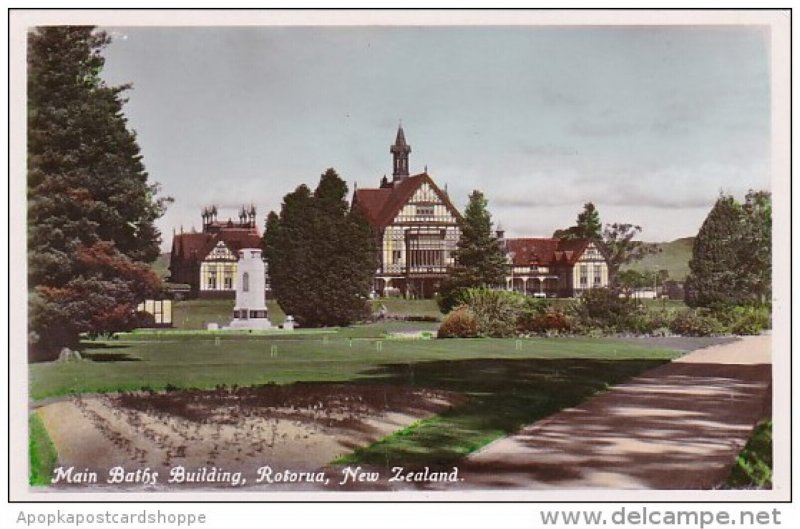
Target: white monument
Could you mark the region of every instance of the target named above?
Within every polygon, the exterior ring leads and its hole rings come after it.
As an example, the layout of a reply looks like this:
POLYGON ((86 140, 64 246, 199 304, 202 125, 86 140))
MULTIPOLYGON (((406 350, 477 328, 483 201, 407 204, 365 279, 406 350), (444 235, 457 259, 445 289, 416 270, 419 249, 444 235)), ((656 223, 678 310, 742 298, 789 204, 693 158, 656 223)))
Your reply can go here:
POLYGON ((262 249, 248 248, 239 250, 239 258, 237 266, 236 289, 236 299, 232 321, 229 328, 236 329, 268 329, 272 328, 268 315, 265 300, 265 265, 262 259, 262 249))

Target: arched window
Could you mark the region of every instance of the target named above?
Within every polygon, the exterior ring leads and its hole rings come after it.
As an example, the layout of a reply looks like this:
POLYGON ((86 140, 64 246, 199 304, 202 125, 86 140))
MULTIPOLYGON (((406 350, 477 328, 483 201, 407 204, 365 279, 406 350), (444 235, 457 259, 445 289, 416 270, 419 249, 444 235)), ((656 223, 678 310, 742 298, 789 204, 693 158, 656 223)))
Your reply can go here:
POLYGON ((249 290, 249 273, 245 272, 242 279, 243 283, 242 288, 243 292, 248 292, 249 290))

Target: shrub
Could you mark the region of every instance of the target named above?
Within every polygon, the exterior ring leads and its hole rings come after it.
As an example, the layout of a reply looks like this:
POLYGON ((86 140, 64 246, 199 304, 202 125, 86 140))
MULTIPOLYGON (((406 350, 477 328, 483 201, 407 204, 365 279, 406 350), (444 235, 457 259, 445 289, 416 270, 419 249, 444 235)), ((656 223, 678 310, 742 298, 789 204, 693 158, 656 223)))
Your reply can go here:
POLYGON ((668 333, 672 317, 671 313, 667 311, 659 311, 657 312, 648 310, 643 307, 641 307, 627 319, 626 328, 621 330, 625 330, 639 334, 656 335, 662 336, 668 333))
POLYGON ((708 336, 722 334, 725 330, 724 325, 712 315, 709 311, 702 309, 695 309, 677 314, 670 323, 669 328, 673 333, 686 336, 708 336))
POLYGON ((634 318, 642 316, 643 310, 635 300, 621 297, 615 292, 606 288, 595 288, 586 291, 571 307, 571 312, 575 317, 580 328, 587 329, 595 328, 610 332, 617 332, 631 330, 635 325, 634 318))
POLYGON ((502 337, 513 336, 516 332, 518 318, 526 304, 526 297, 519 293, 497 290, 471 288, 462 291, 459 301, 468 307, 477 320, 479 332, 483 336, 502 337))
POLYGON ((560 334, 568 332, 572 330, 572 323, 571 319, 562 309, 555 307, 545 307, 543 310, 524 314, 520 316, 518 323, 518 330, 523 333, 547 334, 555 332, 560 334))
POLYGON ((461 297, 468 287, 460 284, 451 277, 442 282, 440 289, 435 298, 438 306, 441 312, 446 314, 456 309, 462 304, 461 297))
POLYGON ((473 312, 467 306, 461 306, 448 314, 445 318, 438 330, 437 334, 438 338, 470 338, 479 336, 479 332, 478 321, 473 312))
POLYGON ((731 333, 741 335, 756 335, 767 329, 771 329, 771 312, 768 307, 741 306, 733 308, 730 312, 732 321, 727 325, 731 333))
POLYGON ((155 316, 149 312, 143 311, 137 311, 135 314, 133 323, 132 328, 152 328, 156 326, 155 321, 155 316))

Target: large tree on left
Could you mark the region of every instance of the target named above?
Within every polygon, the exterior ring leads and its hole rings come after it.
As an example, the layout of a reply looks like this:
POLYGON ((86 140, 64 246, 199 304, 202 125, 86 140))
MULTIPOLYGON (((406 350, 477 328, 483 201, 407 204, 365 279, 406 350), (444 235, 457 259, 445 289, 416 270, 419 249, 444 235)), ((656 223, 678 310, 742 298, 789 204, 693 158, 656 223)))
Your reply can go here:
POLYGON ((146 264, 158 257, 160 235, 153 222, 162 215, 169 199, 157 197, 158 186, 148 180, 134 132, 129 130, 123 111, 123 93, 129 86, 109 86, 99 77, 104 63, 101 51, 110 41, 106 34, 91 27, 62 26, 34 28, 28 35, 28 152, 27 175, 28 213, 29 350, 33 359, 51 358, 62 346, 76 346, 81 333, 96 334, 127 329, 132 323, 136 304, 159 288, 158 279, 146 264))

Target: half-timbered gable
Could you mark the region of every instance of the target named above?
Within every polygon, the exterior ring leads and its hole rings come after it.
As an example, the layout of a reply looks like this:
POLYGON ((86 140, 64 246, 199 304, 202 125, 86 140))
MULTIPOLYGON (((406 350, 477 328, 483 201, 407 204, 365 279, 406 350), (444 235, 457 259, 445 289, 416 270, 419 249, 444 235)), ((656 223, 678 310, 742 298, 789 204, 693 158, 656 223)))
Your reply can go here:
POLYGON ((589 289, 608 286, 608 267, 605 257, 596 242, 588 240, 573 240, 546 238, 516 238, 504 240, 509 267, 506 281, 508 289, 536 296, 547 297, 573 297, 589 289))
POLYGON ((203 224, 203 232, 174 233, 169 266, 171 282, 190 285, 192 296, 207 297, 234 297, 236 289, 236 278, 238 254, 242 248, 259 248, 261 244, 261 237, 257 230, 255 208, 251 206, 250 209, 242 208, 238 223, 232 220, 218 221, 216 207, 206 208, 202 212, 203 224))
POLYGON ((378 189, 358 189, 354 192, 352 207, 361 211, 369 221, 375 231, 380 255, 380 268, 376 271, 375 290, 378 294, 401 294, 410 297, 431 297, 438 291, 441 280, 447 276, 449 268, 454 265, 453 254, 460 236, 458 221, 460 214, 450 201, 446 193, 439 188, 427 172, 412 176, 408 175, 408 154, 411 148, 406 144, 402 126, 398 131, 397 139, 390 149, 395 158, 393 179, 390 183, 385 176, 378 189))

